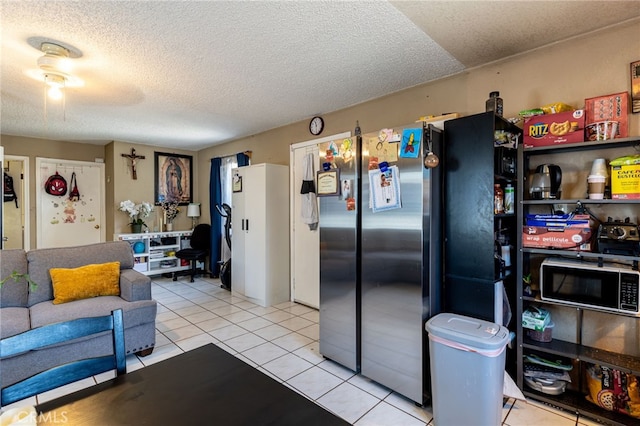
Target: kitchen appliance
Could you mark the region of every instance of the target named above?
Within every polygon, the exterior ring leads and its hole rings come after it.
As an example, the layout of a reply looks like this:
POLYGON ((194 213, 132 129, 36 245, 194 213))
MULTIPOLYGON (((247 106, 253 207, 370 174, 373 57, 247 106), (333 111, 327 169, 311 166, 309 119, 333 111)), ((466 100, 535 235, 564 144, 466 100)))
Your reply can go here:
POLYGON ((552 164, 542 164, 536 168, 536 172, 532 175, 530 186, 531 199, 553 199, 560 198, 561 188, 562 172, 559 166, 552 164))
POLYGON ((637 224, 631 223, 629 218, 626 218, 624 222, 620 221, 614 221, 609 216, 608 221, 600 224, 597 233, 597 242, 598 252, 608 254, 616 254, 634 256, 640 255, 640 241, 639 228, 637 224))
POLYGON ((594 263, 566 259, 548 258, 541 263, 540 270, 540 290, 542 299, 580 307, 613 312, 619 314, 640 317, 639 299, 640 287, 640 275, 639 271, 612 264, 598 265, 594 263))
MULTIPOLYGON (((374 149, 363 149, 362 174, 362 236, 361 277, 362 281, 361 372, 365 376, 422 405, 429 397, 429 358, 424 326, 427 320, 441 311, 443 205, 442 200, 444 166, 443 131, 429 124, 415 158, 402 155, 389 164, 397 167, 397 179, 400 186, 401 208, 375 212, 367 206, 372 192, 378 190, 369 182, 369 165, 378 155, 374 149), (438 167, 426 168, 423 163, 424 156, 429 150, 429 144, 433 153, 441 159, 438 167)), ((395 143, 383 144, 382 151, 386 148, 404 150, 395 143)), ((401 134, 420 125, 413 124, 396 130, 401 134)), ((368 140, 365 134, 363 140, 368 140)))
POLYGON ((426 320, 440 311, 442 262, 441 257, 442 202, 441 197, 443 163, 433 168, 425 166, 425 157, 430 152, 443 159, 443 133, 431 124, 425 131, 421 125, 412 124, 350 138, 354 151, 347 155, 341 140, 319 144, 321 165, 339 170, 339 179, 351 181, 351 198, 343 194, 319 197, 320 267, 320 317, 319 350, 322 355, 387 387, 421 405, 429 399, 429 374, 428 343, 425 339, 424 326, 426 320), (378 172, 387 165, 393 171, 391 184, 398 185, 398 193, 384 185, 380 174, 380 186, 370 187, 369 171, 378 172), (375 195, 390 195, 396 208, 385 206, 372 207, 371 203, 389 201, 384 197, 369 201, 375 195), (410 144, 405 145, 400 141, 405 130, 414 132, 410 144))
POLYGON ((339 195, 318 197, 319 203, 320 272, 319 299, 319 350, 322 355, 356 372, 360 371, 360 220, 361 215, 359 170, 361 146, 360 137, 352 137, 347 145, 344 140, 331 141, 319 144, 319 161, 322 166, 338 170, 341 183, 347 181, 350 187, 350 194, 346 194, 341 185, 339 195), (348 200, 353 200, 353 210, 347 207, 348 200))

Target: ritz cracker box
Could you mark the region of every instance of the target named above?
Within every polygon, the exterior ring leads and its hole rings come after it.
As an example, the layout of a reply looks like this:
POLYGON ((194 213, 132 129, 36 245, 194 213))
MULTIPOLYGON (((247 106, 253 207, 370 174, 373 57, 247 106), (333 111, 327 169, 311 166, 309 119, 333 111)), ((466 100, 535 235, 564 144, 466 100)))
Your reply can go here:
POLYGON ((526 118, 523 125, 524 139, 523 144, 525 149, 529 148, 570 143, 584 142, 585 114, 583 109, 553 114, 538 115, 526 118))

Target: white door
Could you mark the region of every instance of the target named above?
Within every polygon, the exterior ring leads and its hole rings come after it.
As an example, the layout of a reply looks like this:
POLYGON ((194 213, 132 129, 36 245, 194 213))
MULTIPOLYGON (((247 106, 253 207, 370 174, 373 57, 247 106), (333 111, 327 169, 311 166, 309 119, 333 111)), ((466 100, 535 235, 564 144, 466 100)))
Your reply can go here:
POLYGON ((315 167, 313 171, 317 172, 319 167, 319 157, 318 144, 333 140, 346 138, 351 136, 351 132, 344 133, 308 141, 292 144, 290 152, 290 178, 291 186, 290 190, 291 198, 290 202, 291 210, 290 215, 291 255, 290 259, 291 271, 291 291, 294 301, 319 309, 319 231, 310 229, 308 225, 301 220, 301 198, 300 193, 303 177, 303 159, 306 154, 313 153, 315 167))
POLYGON ((29 193, 26 179, 29 175, 29 157, 7 155, 4 157, 3 170, 12 178, 13 184, 13 188, 17 196, 17 200, 5 202, 3 205, 2 227, 3 231, 4 249, 20 249, 29 250, 30 246, 29 217, 29 193))
POLYGON ((37 218, 37 248, 58 247, 64 247, 89 244, 105 241, 104 212, 104 195, 105 191, 104 164, 99 163, 41 158, 37 157, 36 162, 36 179, 39 184, 36 192, 37 218), (63 196, 56 196, 46 193, 44 189, 47 178, 57 172, 67 180, 67 193, 63 196), (69 192, 72 188, 72 175, 75 171, 80 200, 76 201, 69 200, 69 192))
POLYGON ((246 235, 245 226, 245 197, 246 183, 243 177, 244 171, 247 167, 232 169, 232 180, 236 183, 232 197, 232 264, 231 282, 232 284, 232 292, 244 295, 245 291, 245 239, 246 235))
POLYGON ((255 165, 246 168, 243 180, 246 190, 244 200, 245 234, 245 296, 264 301, 267 289, 265 285, 267 268, 266 261, 267 257, 265 253, 267 244, 265 240, 266 214, 266 166, 262 165, 255 165))

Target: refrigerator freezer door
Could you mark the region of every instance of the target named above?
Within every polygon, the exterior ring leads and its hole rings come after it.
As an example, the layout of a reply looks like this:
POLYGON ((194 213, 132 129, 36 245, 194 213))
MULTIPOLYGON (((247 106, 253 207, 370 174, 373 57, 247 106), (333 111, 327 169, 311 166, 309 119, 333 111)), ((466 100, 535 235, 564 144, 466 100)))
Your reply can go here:
POLYGON ((320 313, 319 350, 322 355, 354 371, 359 371, 360 358, 359 347, 360 310, 358 278, 359 258, 358 246, 359 230, 359 213, 358 203, 352 204, 355 209, 348 209, 347 198, 358 198, 358 156, 359 144, 354 136, 349 145, 342 140, 320 144, 320 163, 331 163, 339 172, 340 182, 348 181, 350 197, 345 197, 343 185, 340 185, 340 194, 336 195, 319 197, 320 267, 320 313))
MULTIPOLYGON (((400 157, 392 164, 398 166, 401 189, 401 208, 374 213, 363 201, 362 221, 362 374, 421 404, 425 402, 428 392, 428 363, 424 324, 429 317, 436 314, 439 307, 440 245, 441 213, 440 192, 442 167, 428 169, 424 167, 424 151, 429 149, 423 141, 417 158, 400 157)), ((432 142, 434 153, 443 159, 441 133, 434 131, 432 142)), ((363 178, 362 200, 368 200, 370 195, 368 179, 363 178)), ((365 154, 362 163, 363 176, 367 176, 369 159, 365 154)))

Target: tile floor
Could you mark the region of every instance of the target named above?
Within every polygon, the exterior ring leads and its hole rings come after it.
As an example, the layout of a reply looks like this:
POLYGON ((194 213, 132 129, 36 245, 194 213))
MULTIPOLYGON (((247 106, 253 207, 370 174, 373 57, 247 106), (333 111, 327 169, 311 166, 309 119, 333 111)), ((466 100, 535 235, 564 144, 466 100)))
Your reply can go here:
MULTIPOLYGON (((132 371, 211 342, 338 415, 353 424, 360 426, 371 425, 418 426, 431 424, 433 416, 430 407, 420 408, 411 401, 374 382, 322 357, 318 352, 319 314, 317 310, 299 304, 288 302, 265 308, 233 295, 229 291, 221 289, 217 279, 199 278, 192 284, 186 276, 175 282, 167 278, 153 277, 152 293, 158 304, 156 347, 151 355, 140 359, 134 355, 127 357, 127 370, 132 371)), ((522 425, 597 425, 593 421, 531 401, 519 401, 510 398, 503 408, 503 425, 513 426, 522 425)), ((114 373, 106 373, 37 396, 13 405, 36 404, 111 378, 114 373)))

